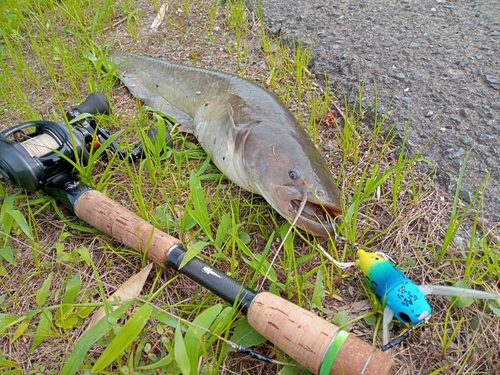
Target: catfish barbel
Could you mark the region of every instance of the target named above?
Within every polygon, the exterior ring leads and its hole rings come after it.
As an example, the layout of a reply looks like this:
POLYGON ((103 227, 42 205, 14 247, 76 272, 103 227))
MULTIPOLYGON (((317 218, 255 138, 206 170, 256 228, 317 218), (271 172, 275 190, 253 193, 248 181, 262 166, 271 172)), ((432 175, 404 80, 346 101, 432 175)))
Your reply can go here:
POLYGON ((287 108, 271 93, 243 78, 220 72, 174 64, 169 62, 126 52, 112 51, 109 57, 122 81, 132 94, 147 105, 175 119, 179 124, 179 130, 192 133, 220 171, 236 184, 247 191, 261 195, 281 215, 292 222, 295 218, 297 226, 315 235, 326 236, 332 232, 331 220, 340 214, 340 192, 328 167, 309 136, 287 108))

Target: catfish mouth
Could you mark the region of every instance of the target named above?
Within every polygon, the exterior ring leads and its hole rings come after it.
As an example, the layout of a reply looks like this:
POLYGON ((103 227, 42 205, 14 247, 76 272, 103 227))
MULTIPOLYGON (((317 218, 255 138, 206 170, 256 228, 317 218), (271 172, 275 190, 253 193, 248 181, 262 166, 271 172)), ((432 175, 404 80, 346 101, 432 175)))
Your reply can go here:
MULTIPOLYGON (((334 195, 331 199, 322 199, 312 195, 309 190, 304 190, 287 185, 281 185, 276 190, 276 195, 269 200, 275 203, 273 206, 285 217, 300 228, 314 235, 318 235, 324 237, 330 237, 334 232, 334 227, 332 223, 336 217, 342 214, 341 209, 336 202, 336 198, 334 195)), ((322 194, 323 198, 327 197, 322 194)))
MULTIPOLYGON (((335 206, 324 204, 320 204, 313 200, 307 199, 306 203, 300 215, 300 219, 322 226, 326 231, 331 232, 332 228, 331 221, 341 214, 341 212, 339 208, 335 206)), ((302 201, 298 199, 292 199, 290 202, 293 208, 298 211, 301 205, 302 201)))

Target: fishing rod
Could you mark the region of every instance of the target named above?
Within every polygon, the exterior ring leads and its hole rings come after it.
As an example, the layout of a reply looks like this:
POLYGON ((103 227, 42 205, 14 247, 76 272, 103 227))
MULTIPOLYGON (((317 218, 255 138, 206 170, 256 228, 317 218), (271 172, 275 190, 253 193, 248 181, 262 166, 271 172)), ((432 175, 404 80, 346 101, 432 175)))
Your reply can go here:
MULTIPOLYGON (((74 163, 77 159, 84 164, 88 162, 92 149, 109 139, 109 133, 99 128, 91 115, 99 113, 105 114, 109 112, 109 100, 101 93, 93 93, 80 105, 66 114, 67 119, 73 120, 70 125, 47 121, 32 121, 15 126, 0 133, 0 172, 8 182, 29 191, 42 190, 61 201, 82 220, 123 244, 146 255, 162 268, 172 268, 185 275, 246 314, 249 324, 258 332, 300 364, 316 374, 377 375, 389 374, 394 362, 392 357, 316 315, 280 297, 268 292, 256 292, 198 258, 193 258, 181 267, 186 251, 179 239, 163 232, 105 195, 81 182, 74 174, 74 163)), ((135 148, 136 157, 142 153, 140 147, 135 148)), ((120 152, 115 144, 111 144, 112 151, 120 152)), ((122 152, 124 158, 135 159, 122 152)))

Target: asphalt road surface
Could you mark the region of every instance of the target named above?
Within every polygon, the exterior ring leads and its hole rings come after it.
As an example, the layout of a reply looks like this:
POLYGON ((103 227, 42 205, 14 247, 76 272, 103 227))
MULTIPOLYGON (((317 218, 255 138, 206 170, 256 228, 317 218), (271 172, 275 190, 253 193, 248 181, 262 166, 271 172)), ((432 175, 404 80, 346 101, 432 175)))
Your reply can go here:
POLYGON ((459 196, 469 202, 489 171, 490 175, 484 194, 485 217, 490 221, 500 222, 500 152, 499 148, 500 98, 500 0, 319 0, 315 1, 291 0, 262 0, 264 19, 269 29, 285 38, 298 38, 313 44, 314 70, 318 73, 326 72, 329 81, 338 94, 344 93, 353 98, 357 95, 359 78, 367 75, 364 97, 367 104, 373 101, 376 87, 380 112, 389 111, 391 120, 402 131, 411 116, 408 141, 413 152, 417 152, 435 135, 422 155, 438 166, 438 182, 454 195, 461 166, 470 150, 459 196))

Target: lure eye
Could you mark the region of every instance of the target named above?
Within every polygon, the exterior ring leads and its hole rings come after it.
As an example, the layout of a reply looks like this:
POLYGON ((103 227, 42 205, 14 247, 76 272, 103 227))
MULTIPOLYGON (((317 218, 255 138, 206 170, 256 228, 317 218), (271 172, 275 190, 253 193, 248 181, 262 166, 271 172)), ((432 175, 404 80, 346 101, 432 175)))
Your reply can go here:
POLYGON ((399 319, 403 322, 407 323, 411 323, 411 319, 407 314, 403 312, 400 312, 397 314, 399 319))
POLYGON ((300 178, 300 173, 299 171, 295 169, 292 169, 288 171, 289 178, 293 180, 296 180, 300 178))

